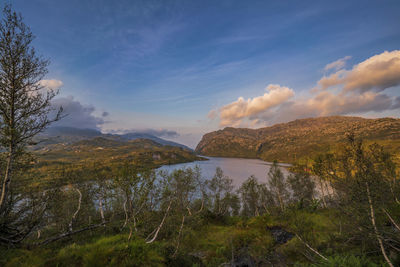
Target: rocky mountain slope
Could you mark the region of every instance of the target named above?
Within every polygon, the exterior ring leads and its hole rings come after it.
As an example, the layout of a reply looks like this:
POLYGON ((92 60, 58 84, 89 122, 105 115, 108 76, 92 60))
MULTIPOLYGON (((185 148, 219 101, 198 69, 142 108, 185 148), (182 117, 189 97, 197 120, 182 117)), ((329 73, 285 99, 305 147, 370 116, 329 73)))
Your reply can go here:
POLYGON ((363 138, 367 143, 376 142, 382 144, 399 157, 400 153, 400 119, 387 118, 373 119, 368 119, 357 117, 333 116, 326 117, 302 119, 258 129, 236 128, 228 127, 224 129, 206 134, 197 146, 195 151, 201 155, 210 156, 230 157, 259 158, 269 161, 277 160, 283 162, 293 162, 311 157, 315 154, 334 150, 339 145, 345 141, 346 134, 352 132, 358 137, 363 138))

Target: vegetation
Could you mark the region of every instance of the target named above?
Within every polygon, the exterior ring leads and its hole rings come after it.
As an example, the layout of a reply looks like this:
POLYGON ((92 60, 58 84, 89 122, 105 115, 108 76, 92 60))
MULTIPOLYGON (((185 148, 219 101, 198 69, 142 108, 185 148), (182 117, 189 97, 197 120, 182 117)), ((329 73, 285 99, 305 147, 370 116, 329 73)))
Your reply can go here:
POLYGON ((6 266, 29 265, 34 262, 39 266, 46 265, 91 266, 95 265, 204 266, 217 266, 223 264, 255 266, 286 265, 309 266, 395 266, 399 263, 398 252, 400 244, 399 226, 400 212, 397 196, 399 192, 398 172, 389 154, 377 145, 367 146, 350 135, 346 145, 336 154, 319 155, 312 168, 298 165, 293 167, 289 176, 283 175, 276 163, 270 168, 268 184, 259 183, 256 177, 250 177, 235 191, 231 180, 218 167, 214 177, 208 180, 202 176, 199 169, 183 169, 168 173, 140 168, 132 164, 115 165, 104 168, 95 165, 80 169, 66 168, 52 178, 53 183, 41 183, 18 189, 31 202, 37 202, 39 194, 27 194, 36 190, 46 190, 45 210, 40 220, 24 241, 18 244, 3 246, 4 256, 2 264, 6 266), (310 168, 321 173, 321 184, 317 180, 310 168), (325 190, 325 205, 321 196, 321 185, 325 190))
MULTIPOLYGON (((31 45, 33 38, 29 28, 22 22, 22 18, 10 9, 7 5, 4 9, 4 17, 0 24, 0 146, 5 150, 4 161, 1 165, 5 170, 2 174, 2 183, 0 197, 0 215, 1 239, 6 242, 12 243, 21 241, 29 232, 30 225, 35 219, 29 219, 21 225, 21 220, 23 220, 15 209, 19 206, 25 206, 19 204, 12 187, 12 183, 20 168, 24 166, 23 162, 26 158, 25 147, 31 142, 33 137, 44 129, 52 122, 60 118, 62 109, 60 109, 54 119, 49 119, 47 115, 51 110, 51 99, 58 93, 50 89, 46 91, 40 82, 47 72, 48 61, 37 56, 35 50, 31 45)), ((37 213, 42 211, 32 209, 31 212, 37 213)))

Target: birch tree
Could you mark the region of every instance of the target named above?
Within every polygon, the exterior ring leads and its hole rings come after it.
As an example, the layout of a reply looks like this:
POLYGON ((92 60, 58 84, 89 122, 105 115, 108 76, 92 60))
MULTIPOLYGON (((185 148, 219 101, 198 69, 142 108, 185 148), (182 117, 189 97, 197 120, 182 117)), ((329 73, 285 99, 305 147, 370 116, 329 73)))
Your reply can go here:
POLYGON ((389 266, 394 266, 390 257, 390 250, 400 251, 400 240, 398 234, 391 230, 396 228, 398 224, 398 218, 393 218, 388 211, 389 208, 397 205, 392 194, 392 183, 391 179, 387 179, 387 172, 395 172, 391 166, 385 165, 386 159, 381 157, 387 157, 386 153, 381 153, 376 144, 371 146, 367 147, 361 141, 354 138, 354 136, 349 136, 349 141, 343 152, 337 157, 335 169, 337 174, 333 183, 335 192, 339 202, 339 206, 348 218, 351 234, 364 242, 370 243, 372 247, 377 246, 383 257, 389 266), (392 225, 387 224, 386 217, 392 225))
POLYGON ((5 151, 5 167, 1 171, 2 179, 0 197, 0 217, 4 217, 6 212, 12 210, 7 206, 12 204, 9 200, 11 187, 15 172, 18 167, 18 163, 23 156, 26 147, 32 140, 35 135, 42 131, 53 121, 60 119, 61 115, 61 109, 57 112, 55 118, 51 119, 48 118, 48 113, 52 110, 51 101, 58 92, 50 89, 48 90, 42 86, 40 82, 46 74, 49 61, 38 56, 32 45, 34 37, 28 26, 23 23, 21 15, 13 11, 8 4, 3 11, 3 18, 0 24, 0 145, 2 150, 5 151))
POLYGON ((289 194, 287 189, 287 185, 285 177, 283 173, 279 167, 276 161, 275 161, 271 167, 268 173, 268 185, 271 192, 276 200, 276 204, 277 202, 282 212, 285 208, 285 203, 289 194))

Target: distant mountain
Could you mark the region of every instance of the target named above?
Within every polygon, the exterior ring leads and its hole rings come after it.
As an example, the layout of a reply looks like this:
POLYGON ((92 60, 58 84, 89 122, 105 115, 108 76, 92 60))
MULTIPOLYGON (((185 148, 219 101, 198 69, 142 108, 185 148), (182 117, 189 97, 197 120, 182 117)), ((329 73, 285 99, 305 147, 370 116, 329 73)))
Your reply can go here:
POLYGON ((120 135, 118 135, 122 138, 127 140, 144 139, 148 139, 156 142, 160 144, 165 145, 180 147, 185 149, 192 150, 192 149, 184 145, 171 141, 166 140, 155 136, 150 134, 144 133, 129 133, 120 135))
POLYGON ((333 116, 326 117, 302 119, 258 129, 236 128, 228 127, 222 130, 217 131, 205 134, 195 150, 198 154, 208 156, 258 158, 269 161, 277 160, 290 163, 298 160, 307 158, 319 153, 335 150, 336 146, 344 142, 346 134, 352 132, 357 136, 362 138, 368 142, 376 142, 385 146, 399 157, 400 153, 400 119, 387 118, 375 119, 368 119, 357 117, 333 116))
POLYGON ((70 127, 66 127, 58 126, 56 127, 51 127, 47 129, 46 130, 43 135, 54 136, 59 136, 63 135, 70 136, 93 137, 100 136, 103 134, 99 131, 94 129, 85 129, 70 127))
POLYGON ((168 146, 178 147, 192 151, 189 147, 175 142, 166 140, 150 134, 144 133, 129 133, 118 135, 120 134, 104 134, 97 130, 93 129, 85 129, 69 127, 50 127, 44 132, 37 136, 35 140, 38 144, 33 148, 34 150, 41 149, 49 145, 62 144, 68 145, 73 144, 80 141, 94 139, 92 138, 100 137, 105 139, 118 141, 122 142, 126 142, 139 139, 146 139, 151 140, 161 145, 168 146))
POLYGON ((196 156, 194 151, 175 146, 163 145, 149 139, 144 139, 124 140, 121 138, 107 138, 102 136, 98 136, 93 138, 81 140, 70 144, 64 143, 52 144, 38 148, 34 152, 42 166, 57 166, 60 164, 86 165, 90 163, 104 165, 118 163, 129 162, 138 166, 145 167, 154 167, 166 164, 172 164, 195 161, 204 159, 196 156))
POLYGON ((51 127, 36 137, 37 144, 31 147, 31 148, 38 157, 38 161, 43 166, 58 166, 58 164, 84 164, 99 162, 104 165, 113 163, 130 162, 139 166, 153 167, 168 164, 172 164, 202 160, 202 158, 196 156, 193 150, 183 145, 162 139, 149 134, 137 133, 132 133, 120 135, 116 134, 104 134, 97 130, 91 129, 83 129, 68 127, 51 127))

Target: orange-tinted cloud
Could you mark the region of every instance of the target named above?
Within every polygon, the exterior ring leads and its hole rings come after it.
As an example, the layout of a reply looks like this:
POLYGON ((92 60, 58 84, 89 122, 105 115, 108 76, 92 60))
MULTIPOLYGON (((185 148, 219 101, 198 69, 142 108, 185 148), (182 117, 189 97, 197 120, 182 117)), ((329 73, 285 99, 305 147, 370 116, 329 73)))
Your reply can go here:
POLYGON ((380 54, 373 56, 362 62, 356 65, 350 70, 347 71, 341 70, 327 77, 323 77, 318 83, 319 87, 324 90, 332 86, 338 85, 342 85, 345 91, 357 90, 364 92, 370 90, 382 91, 386 89, 400 84, 400 50, 395 50, 390 52, 386 51, 380 54))
MULTIPOLYGON (((220 126, 264 126, 268 124, 288 121, 299 118, 334 115, 358 114, 371 111, 380 112, 400 109, 400 97, 389 96, 383 92, 385 89, 400 85, 400 49, 390 52, 385 52, 371 57, 355 66, 350 70, 341 69, 326 77, 321 78, 318 82, 317 90, 310 90, 310 96, 306 98, 299 98, 291 99, 294 95, 294 90, 278 85, 271 85, 267 87, 268 92, 263 95, 245 100, 242 96, 238 100, 222 107, 217 113, 220 120, 220 126)), ((329 69, 340 67, 342 62, 346 57, 327 65, 329 69)), ((212 116, 216 116, 215 110, 212 116)))
POLYGON ((267 92, 263 95, 245 100, 243 97, 239 97, 238 100, 231 103, 222 107, 219 111, 220 117, 220 125, 224 126, 231 125, 238 126, 245 117, 254 116, 266 110, 277 106, 281 104, 286 101, 294 95, 294 91, 287 87, 282 87, 279 85, 271 84, 266 87, 267 92))

